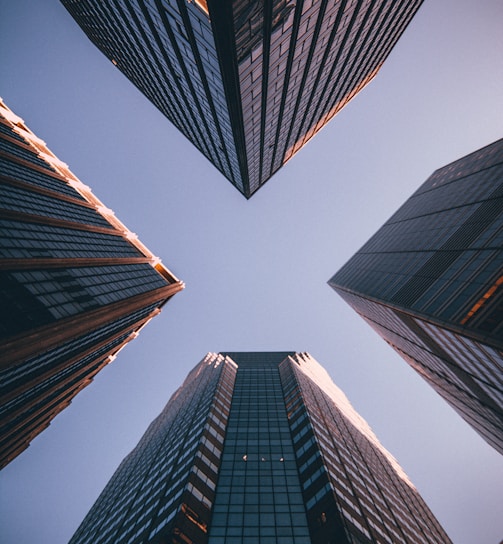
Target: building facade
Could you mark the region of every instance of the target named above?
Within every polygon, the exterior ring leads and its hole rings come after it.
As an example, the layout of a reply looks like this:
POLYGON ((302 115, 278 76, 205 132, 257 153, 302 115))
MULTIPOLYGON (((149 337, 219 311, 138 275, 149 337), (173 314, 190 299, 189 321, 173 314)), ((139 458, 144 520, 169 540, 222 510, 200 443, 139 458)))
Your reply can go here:
POLYGON ((29 444, 71 400, 138 332, 183 285, 91 192, 47 148, 0 99, 0 354, 0 466, 7 464, 29 444))
POLYGON ((182 386, 175 392, 162 412, 152 423, 136 447, 123 461, 71 540, 71 544, 140 543, 248 544, 407 543, 446 543, 450 540, 394 458, 385 450, 367 424, 356 412, 322 367, 308 353, 275 352, 271 353, 209 353, 189 374, 182 386))
POLYGON ((434 172, 430 177, 357 253, 332 278, 328 283, 492 446, 503 454, 503 140, 499 140, 434 172))
POLYGON ((211 0, 138 0, 132 1, 62 0, 63 4, 90 39, 224 175, 248 198, 256 191, 373 78, 421 4, 423 0, 307 0, 294 2, 290 0, 234 0, 230 3, 211 0))

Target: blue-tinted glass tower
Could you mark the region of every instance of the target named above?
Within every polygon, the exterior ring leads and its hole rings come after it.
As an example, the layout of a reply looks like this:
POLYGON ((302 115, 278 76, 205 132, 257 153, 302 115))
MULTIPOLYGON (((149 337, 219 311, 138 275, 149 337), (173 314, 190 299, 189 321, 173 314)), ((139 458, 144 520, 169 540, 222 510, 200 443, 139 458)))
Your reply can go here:
POLYGON ((209 353, 192 371, 148 429, 136 447, 123 461, 71 540, 71 544, 139 543, 164 544, 263 544, 390 543, 450 543, 448 537, 394 458, 385 450, 367 424, 356 412, 322 367, 307 353, 275 352, 271 353, 209 353))
POLYGON ((91 192, 49 150, 4 103, 0 101, 0 449, 0 466, 5 465, 23 450, 71 400, 138 332, 183 285, 91 192))
POLYGON ((503 454, 503 140, 499 140, 436 171, 353 257, 334 276, 328 283, 491 445, 503 454))
POLYGON ((63 4, 90 39, 223 174, 248 199, 374 77, 421 4, 423 0, 323 0, 317 1, 265 0, 235 0, 224 2, 213 0, 62 0, 63 4))

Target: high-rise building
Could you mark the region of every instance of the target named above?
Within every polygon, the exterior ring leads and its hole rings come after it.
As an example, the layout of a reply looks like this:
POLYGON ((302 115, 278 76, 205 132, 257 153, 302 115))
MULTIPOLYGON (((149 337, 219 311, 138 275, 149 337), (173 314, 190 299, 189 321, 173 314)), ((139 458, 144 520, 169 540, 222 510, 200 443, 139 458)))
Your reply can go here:
POLYGON ((423 0, 306 0, 302 1, 282 0, 236 0, 225 2, 213 0, 138 0, 132 1, 62 0, 63 4, 90 39, 221 172, 248 198, 256 191, 374 77, 421 4, 423 0))
POLYGON ((183 285, 91 192, 47 148, 0 99, 0 453, 0 467, 8 463, 24 449, 72 399, 138 332, 183 285))
POLYGON ((322 367, 308 353, 275 352, 271 353, 209 353, 189 374, 182 386, 175 392, 162 412, 152 423, 136 447, 123 461, 71 540, 71 544, 140 543, 248 544, 367 543, 446 543, 450 540, 394 458, 384 449, 368 425, 356 412, 322 367))
POLYGON ((351 306, 492 446, 503 454, 503 140, 499 140, 434 172, 428 179, 358 252, 328 282, 347 303, 351 306))

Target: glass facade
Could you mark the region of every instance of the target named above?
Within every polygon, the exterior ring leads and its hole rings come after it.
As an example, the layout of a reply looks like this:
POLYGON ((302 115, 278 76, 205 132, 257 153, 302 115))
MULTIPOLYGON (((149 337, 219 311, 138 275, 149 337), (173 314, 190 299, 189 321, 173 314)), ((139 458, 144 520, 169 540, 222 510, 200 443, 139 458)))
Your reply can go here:
POLYGON ((503 140, 499 140, 436 171, 328 283, 473 426, 486 441, 503 454, 503 140))
POLYGON ((230 414, 226 430, 223 452, 208 542, 212 544, 224 544, 261 542, 266 543, 305 544, 310 542, 305 510, 282 388, 278 365, 287 354, 232 354, 228 357, 239 365, 234 387, 230 414))
POLYGON ((28 446, 30 442, 115 355, 124 345, 136 336, 138 330, 156 314, 164 303, 183 286, 135 236, 47 148, 4 103, 0 101, 0 350, 3 354, 0 369, 0 425, 1 467, 7 463, 28 446))
POLYGON ((237 366, 218 354, 208 354, 190 373, 183 384, 174 394, 161 414, 151 424, 137 446, 124 460, 73 537, 70 542, 99 544, 112 543, 160 542, 185 543, 206 541, 215 491, 237 366))
POLYGON ((292 356, 292 364, 281 363, 281 371, 287 393, 289 417, 312 538, 312 542, 322 544, 329 542, 367 543, 376 542, 431 543, 451 542, 398 463, 380 443, 368 425, 352 407, 342 391, 336 387, 326 372, 309 354, 300 353, 292 356))
POLYGON ((322 367, 307 353, 274 352, 270 353, 210 353, 194 368, 134 449, 123 461, 71 540, 71 544, 104 543, 249 544, 404 543, 450 543, 449 539, 396 461, 383 447, 367 424, 356 412, 322 367))
POLYGON ((257 190, 373 78, 423 1, 374 0, 330 0, 294 2, 287 0, 236 0, 224 3, 215 1, 139 0, 130 1, 62 0, 63 4, 91 40, 247 198, 257 190))

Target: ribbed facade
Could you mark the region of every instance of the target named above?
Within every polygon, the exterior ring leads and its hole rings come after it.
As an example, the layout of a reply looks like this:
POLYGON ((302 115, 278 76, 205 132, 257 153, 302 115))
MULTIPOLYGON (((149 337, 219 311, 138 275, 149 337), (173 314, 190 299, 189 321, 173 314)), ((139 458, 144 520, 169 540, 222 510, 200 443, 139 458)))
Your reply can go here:
POLYGON ((247 198, 257 190, 373 78, 421 4, 422 0, 405 1, 381 0, 265 0, 235 0, 231 2, 170 0, 62 0, 63 4, 91 40, 247 198))
POLYGON ((5 465, 29 445, 31 441, 114 356, 159 311, 161 306, 183 286, 139 240, 47 148, 0 99, 0 351, 1 355, 0 370, 0 466, 5 465))
POLYGON ((423 378, 427 380, 488 443, 503 454, 503 140, 499 140, 436 171, 360 250, 334 276, 329 283, 423 378))
POLYGON ((71 540, 71 544, 144 543, 161 544, 292 544, 449 543, 449 539, 397 462, 383 447, 367 424, 356 412, 322 367, 307 353, 274 352, 270 353, 210 353, 194 368, 134 449, 123 461, 71 540))

